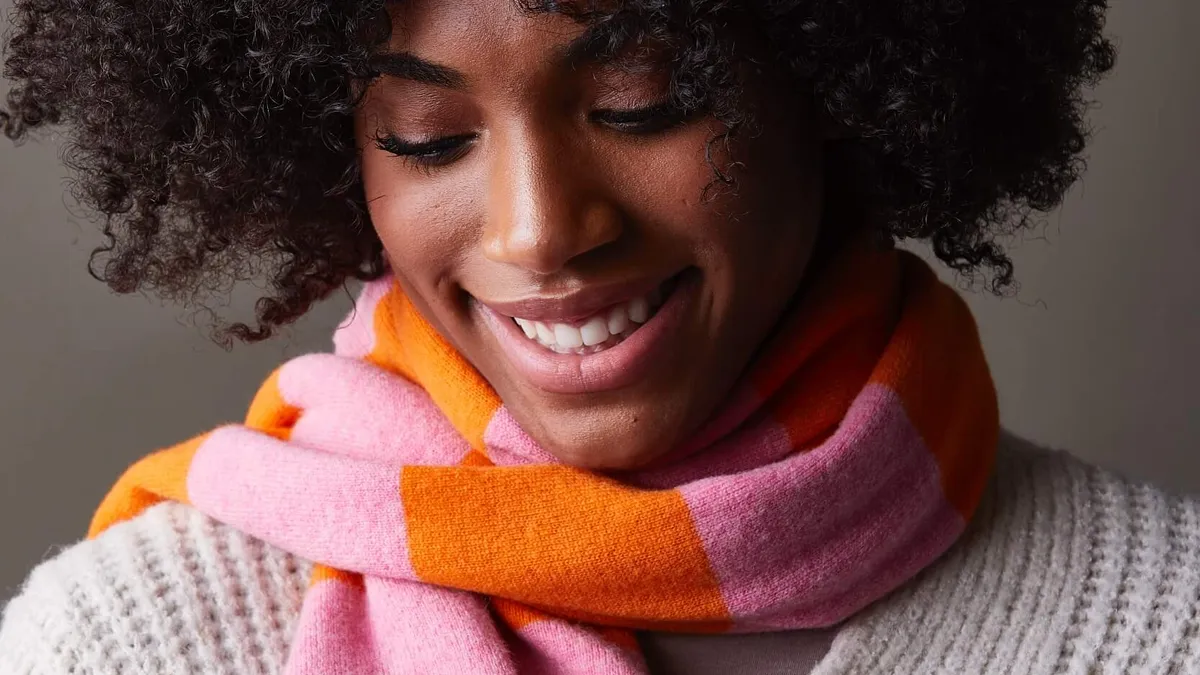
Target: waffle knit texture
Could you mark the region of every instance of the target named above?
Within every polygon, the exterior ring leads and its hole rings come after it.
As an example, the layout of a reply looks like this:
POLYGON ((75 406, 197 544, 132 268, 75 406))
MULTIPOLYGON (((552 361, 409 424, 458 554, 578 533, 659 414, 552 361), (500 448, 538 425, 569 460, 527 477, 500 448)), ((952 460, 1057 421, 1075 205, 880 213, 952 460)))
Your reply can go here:
MULTIPOLYGON (((808 632, 691 637, 643 635, 654 673, 699 675, 974 674, 1053 675, 1081 674, 1156 675, 1200 673, 1200 502, 1122 479, 1057 452, 1047 452, 1006 436, 998 452, 996 469, 981 506, 964 536, 939 560, 901 588, 840 625, 825 654, 806 655, 808 632), (656 648, 655 643, 675 640, 670 649, 656 648)), ((166 503, 64 551, 37 568, 0 619, 0 675, 276 675, 283 671, 311 568, 309 563, 176 503, 166 503)), ((327 675, 355 675, 347 669, 327 675)))
POLYGON ((920 260, 907 252, 855 244, 831 261, 774 332, 724 406, 689 440, 654 467, 615 477, 563 466, 521 430, 485 380, 422 319, 394 281, 385 279, 367 286, 355 317, 335 339, 337 353, 305 356, 283 365, 260 390, 243 425, 228 426, 148 457, 132 467, 104 500, 92 524, 93 537, 161 501, 176 501, 319 565, 313 570, 285 671, 288 675, 509 674, 637 675, 648 671, 645 656, 631 629, 690 633, 767 632, 832 626, 899 586, 944 553, 967 526, 991 471, 999 430, 994 390, 973 321, 963 301, 920 260))

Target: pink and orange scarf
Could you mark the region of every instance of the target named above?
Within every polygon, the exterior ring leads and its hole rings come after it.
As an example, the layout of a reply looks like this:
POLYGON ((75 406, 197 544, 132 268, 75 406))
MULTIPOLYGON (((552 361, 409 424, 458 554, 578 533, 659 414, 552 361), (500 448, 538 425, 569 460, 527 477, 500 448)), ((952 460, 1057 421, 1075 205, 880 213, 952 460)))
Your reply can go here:
POLYGON ((610 675, 646 672, 633 630, 702 632, 790 630, 834 625, 896 588, 941 555, 962 532, 985 487, 999 433, 995 394, 973 321, 963 301, 910 253, 856 249, 832 263, 764 347, 721 411, 663 466, 617 478, 561 466, 520 429, 486 381, 421 318, 392 279, 368 284, 349 323, 335 334, 336 352, 291 360, 272 375, 257 395, 244 424, 224 427, 138 461, 116 484, 93 519, 92 537, 164 499, 181 502, 316 564, 286 668, 290 675, 569 673, 610 675))

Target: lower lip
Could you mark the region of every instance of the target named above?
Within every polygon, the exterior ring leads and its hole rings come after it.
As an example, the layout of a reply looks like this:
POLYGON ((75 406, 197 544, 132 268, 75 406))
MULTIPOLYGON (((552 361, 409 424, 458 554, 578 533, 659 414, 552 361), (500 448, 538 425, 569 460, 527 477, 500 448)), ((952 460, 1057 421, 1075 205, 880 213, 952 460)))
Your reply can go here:
POLYGON ((615 346, 593 354, 561 354, 548 350, 527 337, 511 318, 499 314, 480 303, 474 303, 475 308, 492 331, 515 368, 538 389, 557 394, 577 394, 607 391, 629 386, 644 378, 661 359, 681 325, 696 290, 695 275, 686 272, 678 281, 670 295, 650 320, 615 346))

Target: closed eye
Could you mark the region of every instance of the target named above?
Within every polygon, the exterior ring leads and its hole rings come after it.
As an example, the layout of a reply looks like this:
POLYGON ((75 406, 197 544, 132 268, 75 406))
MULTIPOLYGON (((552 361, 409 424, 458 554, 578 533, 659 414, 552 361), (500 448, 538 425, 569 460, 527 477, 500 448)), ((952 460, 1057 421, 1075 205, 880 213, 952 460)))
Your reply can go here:
POLYGON ((680 125, 687 119, 687 115, 680 109, 669 102, 632 109, 602 109, 593 111, 589 116, 592 121, 602 124, 621 132, 635 134, 650 134, 680 125))
MULTIPOLYGON (((465 155, 478 134, 462 134, 438 138, 426 141, 410 141, 390 133, 380 133, 373 140, 379 149, 425 168, 433 168, 448 165, 465 155)), ((686 121, 687 115, 677 107, 668 102, 645 107, 629 109, 598 109, 589 114, 590 120, 623 133, 642 135, 656 133, 679 125, 686 121)))
POLYGON ((379 149, 409 161, 416 165, 429 168, 447 165, 461 158, 470 147, 471 142, 475 140, 477 134, 463 134, 438 138, 426 141, 409 141, 392 134, 384 133, 376 136, 374 142, 379 149))

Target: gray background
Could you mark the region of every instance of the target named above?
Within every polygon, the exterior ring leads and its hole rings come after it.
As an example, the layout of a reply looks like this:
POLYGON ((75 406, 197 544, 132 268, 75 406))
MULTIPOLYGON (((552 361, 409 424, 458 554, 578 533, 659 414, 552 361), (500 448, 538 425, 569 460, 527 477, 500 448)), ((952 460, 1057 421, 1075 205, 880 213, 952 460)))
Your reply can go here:
MULTIPOLYGON (((1116 75, 1094 93, 1100 104, 1091 116, 1096 129, 1088 176, 1042 230, 1028 235, 1013 250, 1023 288, 1016 298, 1001 300, 970 293, 1000 391, 1004 422, 1012 430, 1101 464, 1178 489, 1200 490, 1200 357, 1200 285, 1196 279, 1200 258, 1200 2, 1195 0, 1117 0, 1110 14, 1110 29, 1122 48, 1116 75)), ((116 297, 85 273, 86 254, 98 239, 91 224, 63 197, 63 176, 54 139, 17 148, 0 139, 0 510, 0 600, 10 595, 32 564, 81 536, 93 508, 123 467, 142 454, 240 416, 261 379, 284 357, 326 347, 329 333, 348 307, 343 297, 320 307, 281 340, 226 352, 211 344, 184 311, 139 296, 116 297)), ((228 311, 244 313, 253 296, 239 294, 228 311)), ((6 17, 11 0, 0 0, 0 14, 6 17)))

